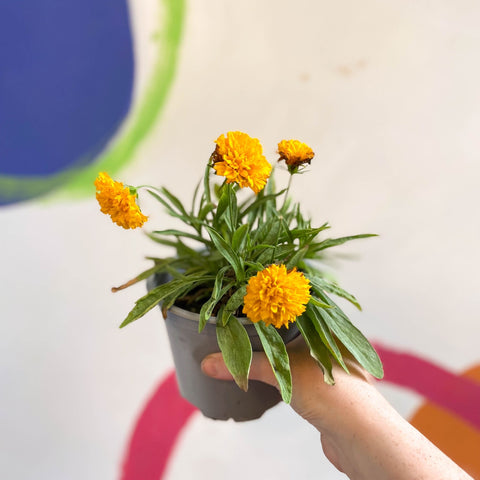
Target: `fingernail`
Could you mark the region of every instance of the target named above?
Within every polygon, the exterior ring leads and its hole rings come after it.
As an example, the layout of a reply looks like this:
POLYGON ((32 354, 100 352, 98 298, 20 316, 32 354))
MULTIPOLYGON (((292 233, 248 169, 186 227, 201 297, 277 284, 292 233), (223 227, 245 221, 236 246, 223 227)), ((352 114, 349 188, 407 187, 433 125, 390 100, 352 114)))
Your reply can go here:
POLYGON ((209 376, 214 377, 217 375, 218 371, 216 363, 214 359, 210 359, 208 358, 203 360, 201 364, 201 368, 204 373, 209 376))

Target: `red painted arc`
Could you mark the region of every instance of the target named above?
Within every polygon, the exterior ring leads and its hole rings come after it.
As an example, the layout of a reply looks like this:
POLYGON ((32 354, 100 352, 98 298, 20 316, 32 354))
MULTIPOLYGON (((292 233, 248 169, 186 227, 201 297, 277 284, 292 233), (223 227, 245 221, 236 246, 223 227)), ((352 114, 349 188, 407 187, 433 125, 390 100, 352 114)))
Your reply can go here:
MULTIPOLYGON (((162 480, 179 435, 193 414, 197 409, 181 397, 177 386, 174 372, 171 372, 159 385, 153 395, 147 402, 134 427, 123 464, 120 480, 162 480)), ((385 374, 384 381, 412 390, 434 403, 457 415, 480 431, 480 384, 452 373, 443 368, 416 355, 395 350, 380 344, 374 344, 384 364, 385 374)))

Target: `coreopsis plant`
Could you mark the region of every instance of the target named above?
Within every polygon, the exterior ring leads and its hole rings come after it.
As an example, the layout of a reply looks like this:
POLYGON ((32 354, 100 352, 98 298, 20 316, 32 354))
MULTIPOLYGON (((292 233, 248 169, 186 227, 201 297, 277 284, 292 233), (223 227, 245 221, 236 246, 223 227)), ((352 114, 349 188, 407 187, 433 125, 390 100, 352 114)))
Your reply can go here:
POLYGON ((172 249, 172 255, 164 258, 152 258, 153 266, 113 291, 119 290, 157 274, 167 274, 169 280, 151 290, 137 302, 120 326, 127 326, 160 303, 164 315, 173 305, 198 313, 198 330, 202 331, 210 317, 216 317, 217 340, 227 366, 238 385, 246 391, 252 355, 251 342, 239 317, 247 317, 254 325, 278 381, 283 400, 290 403, 292 387, 288 353, 278 330, 297 327, 323 372, 325 381, 333 385, 332 363, 336 362, 348 372, 342 356, 342 344, 365 369, 379 379, 383 374, 382 365, 373 347, 332 299, 332 295, 345 299, 360 309, 358 301, 322 272, 321 263, 329 249, 349 241, 372 236, 365 234, 336 238, 323 237, 329 225, 312 226, 311 220, 303 214, 299 204, 290 199, 289 190, 293 178, 304 171, 314 157, 313 149, 298 140, 283 140, 278 145, 279 163, 284 161, 290 175, 288 185, 277 191, 272 174, 272 167, 265 157, 259 140, 241 132, 229 132, 215 140, 216 147, 207 163, 204 176, 194 192, 191 207, 187 207, 165 187, 144 186, 135 188, 113 180, 103 171, 94 182, 102 212, 110 215, 113 222, 124 228, 139 228, 148 220, 137 204, 139 191, 153 196, 171 216, 184 222, 184 229, 153 230, 147 233, 152 240, 172 249), (243 198, 241 189, 249 189, 254 193, 243 198))

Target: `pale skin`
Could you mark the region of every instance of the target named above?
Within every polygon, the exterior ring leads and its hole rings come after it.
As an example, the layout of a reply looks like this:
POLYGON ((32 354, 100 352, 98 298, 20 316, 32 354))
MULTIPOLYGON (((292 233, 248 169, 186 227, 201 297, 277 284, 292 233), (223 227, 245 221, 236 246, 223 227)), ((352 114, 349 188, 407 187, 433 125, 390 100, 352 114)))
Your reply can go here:
MULTIPOLYGON (((340 471, 353 480, 474 480, 397 413, 376 388, 373 379, 351 359, 345 357, 350 374, 339 367, 334 367, 335 386, 328 386, 323 380, 323 373, 309 353, 303 341, 301 337, 290 344, 288 348, 292 373, 293 391, 291 407, 320 432, 323 451, 328 460, 340 471)), ((263 353, 255 352, 249 378, 278 387, 275 377, 268 361, 263 353)), ((223 380, 232 380, 220 353, 207 356, 202 363, 202 370, 206 375, 223 380)))

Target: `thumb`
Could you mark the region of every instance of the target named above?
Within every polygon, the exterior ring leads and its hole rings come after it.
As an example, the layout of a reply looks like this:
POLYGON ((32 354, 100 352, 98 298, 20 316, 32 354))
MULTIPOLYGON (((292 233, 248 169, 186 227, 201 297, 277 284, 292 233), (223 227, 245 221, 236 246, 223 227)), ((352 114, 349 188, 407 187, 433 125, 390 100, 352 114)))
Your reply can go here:
MULTIPOLYGON (((278 387, 276 379, 270 364, 264 353, 260 352, 253 352, 253 356, 249 375, 249 379, 254 380, 258 380, 273 386, 278 387)), ((225 364, 221 353, 213 353, 204 358, 201 364, 201 368, 204 374, 216 379, 227 380, 233 380, 232 376, 228 370, 225 364)))

